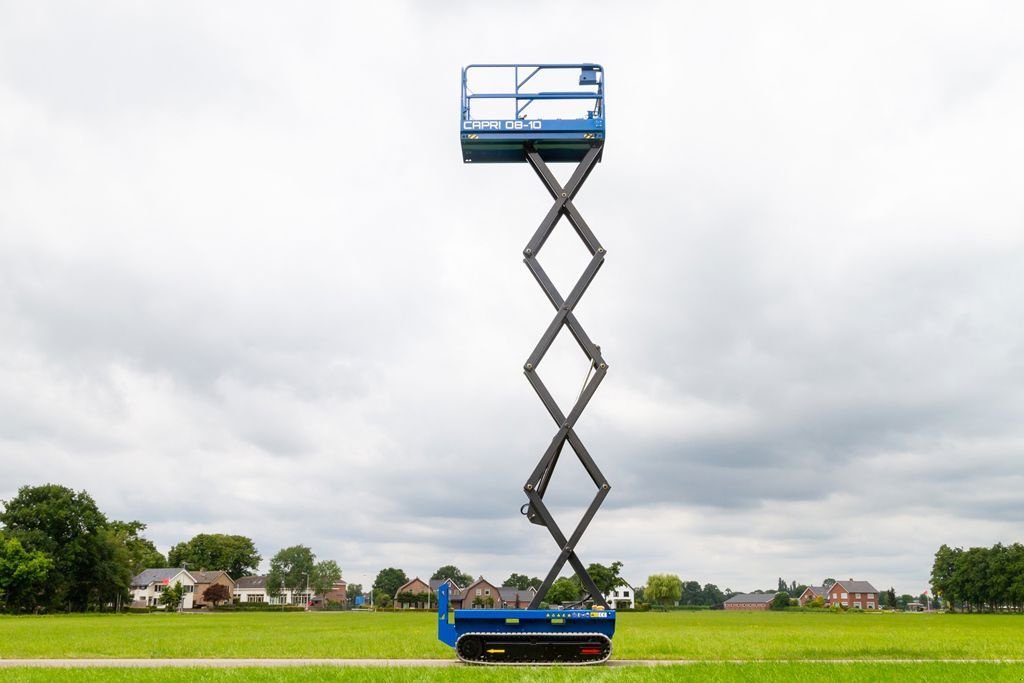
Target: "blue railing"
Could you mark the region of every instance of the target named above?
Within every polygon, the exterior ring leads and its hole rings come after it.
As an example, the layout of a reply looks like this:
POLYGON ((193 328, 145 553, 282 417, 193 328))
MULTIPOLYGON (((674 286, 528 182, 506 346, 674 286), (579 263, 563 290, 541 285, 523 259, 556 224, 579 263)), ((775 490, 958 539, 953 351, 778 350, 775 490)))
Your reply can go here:
POLYGON ((514 107, 510 108, 508 119, 527 119, 526 110, 534 101, 558 101, 591 100, 593 105, 582 113, 586 115, 578 117, 587 119, 604 118, 604 84, 603 69, 599 64, 585 63, 576 64, 472 64, 462 69, 462 121, 472 121, 472 101, 478 99, 505 99, 514 101, 514 107), (523 89, 538 73, 549 70, 573 70, 580 70, 579 91, 528 92, 523 89), (512 80, 511 89, 503 92, 473 93, 468 87, 470 71, 482 69, 500 69, 509 70, 512 80))

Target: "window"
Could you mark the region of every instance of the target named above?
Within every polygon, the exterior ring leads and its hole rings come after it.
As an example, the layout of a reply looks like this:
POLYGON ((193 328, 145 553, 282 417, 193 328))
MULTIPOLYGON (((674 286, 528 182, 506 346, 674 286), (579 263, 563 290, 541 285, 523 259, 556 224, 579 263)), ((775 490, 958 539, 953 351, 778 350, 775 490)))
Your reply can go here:
POLYGON ((870 602, 867 604, 868 609, 874 609, 875 607, 874 603, 870 602))
POLYGON ((184 592, 189 593, 193 593, 194 591, 194 585, 185 585, 184 588, 184 592))
POLYGON ((861 593, 855 593, 855 598, 860 599, 861 597, 861 593))
POLYGON ((163 591, 165 587, 164 585, 160 584, 156 584, 154 587, 154 592, 159 593, 163 591))
POLYGON ((626 598, 630 597, 629 594, 629 590, 625 590, 625 588, 622 592, 622 597, 626 597, 626 598))
POLYGON ((249 594, 246 601, 249 603, 264 603, 264 596, 261 594, 249 594))
POLYGON ((490 589, 484 589, 484 594, 489 596, 490 594, 490 589))
POLYGON ((842 604, 843 607, 848 607, 848 605, 847 601, 843 601, 842 604))
POLYGON ((482 589, 478 588, 475 590, 475 594, 478 596, 482 595, 482 589))
POLYGON ((848 598, 848 593, 844 592, 841 595, 842 599, 845 600, 848 598))

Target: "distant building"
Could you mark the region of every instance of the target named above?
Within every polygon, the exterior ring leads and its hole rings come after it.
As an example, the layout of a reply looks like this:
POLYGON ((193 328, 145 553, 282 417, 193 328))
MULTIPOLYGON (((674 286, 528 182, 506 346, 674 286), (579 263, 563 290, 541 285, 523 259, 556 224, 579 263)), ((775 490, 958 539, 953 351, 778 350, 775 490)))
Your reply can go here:
POLYGON ((850 579, 845 581, 838 581, 829 587, 826 599, 826 605, 830 607, 837 606, 846 607, 854 609, 879 609, 878 592, 869 582, 850 579))
POLYGON ((431 598, 431 586, 417 577, 399 587, 393 597, 395 609, 424 609, 428 608, 431 598), (418 601, 411 601, 407 598, 412 595, 422 596, 422 600, 418 601))
POLYGON ((536 589, 531 586, 526 589, 520 589, 514 586, 499 586, 498 590, 500 597, 500 604, 496 606, 508 609, 527 609, 536 594, 536 589))
POLYGON ((633 589, 627 585, 615 588, 604 597, 610 608, 615 609, 635 609, 635 594, 633 589))
POLYGON ((207 588, 214 584, 220 584, 225 586, 228 591, 228 601, 233 600, 235 586, 236 582, 224 571, 193 571, 189 573, 194 577, 195 581, 193 604, 194 607, 205 607, 211 604, 204 600, 203 594, 207 588))
POLYGON ((195 577, 183 568, 154 568, 145 570, 133 578, 130 587, 133 607, 154 607, 163 608, 159 599, 163 592, 179 583, 184 587, 184 595, 181 605, 182 609, 191 609, 193 605, 196 581, 195 577))
POLYGON ((308 605, 312 598, 311 591, 307 591, 304 587, 293 590, 282 588, 280 594, 275 596, 270 595, 267 589, 267 575, 239 577, 235 586, 235 598, 238 603, 262 603, 274 605, 308 605))
POLYGON ((777 593, 754 593, 752 594, 737 594, 725 601, 724 605, 724 609, 729 610, 745 610, 750 611, 767 610, 777 593))
POLYGON ((808 586, 798 599, 800 606, 805 606, 810 602, 819 597, 825 599, 827 594, 827 589, 823 586, 808 586))

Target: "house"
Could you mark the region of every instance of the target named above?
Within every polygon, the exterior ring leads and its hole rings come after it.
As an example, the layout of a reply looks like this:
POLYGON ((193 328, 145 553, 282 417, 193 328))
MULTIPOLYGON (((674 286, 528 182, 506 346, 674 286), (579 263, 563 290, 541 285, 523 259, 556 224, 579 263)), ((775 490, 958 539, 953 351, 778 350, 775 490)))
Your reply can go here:
POLYGON ((724 605, 724 609, 729 610, 767 610, 775 597, 777 593, 755 593, 753 594, 737 594, 725 601, 724 605))
POLYGON ((264 603, 269 602, 269 597, 266 591, 266 575, 260 576, 248 576, 240 577, 236 582, 234 593, 234 600, 239 603, 264 603))
MULTIPOLYGON (((347 582, 343 580, 339 580, 332 588, 333 589, 321 597, 328 602, 339 603, 343 604, 347 602, 347 582)), ((316 598, 313 599, 316 603, 316 598)))
POLYGON ((527 609, 538 591, 531 586, 526 589, 520 589, 515 586, 499 586, 498 591, 500 598, 500 604, 495 606, 508 609, 527 609))
POLYGON ((431 593, 436 595, 441 585, 448 584, 450 594, 457 592, 461 592, 462 588, 456 584, 453 580, 449 578, 443 579, 430 579, 429 585, 431 593))
POLYGON ((228 601, 233 601, 235 585, 236 583, 225 571, 219 570, 217 571, 194 571, 189 573, 195 578, 195 583, 193 603, 193 607, 202 607, 211 606, 213 604, 203 599, 204 592, 212 585, 217 584, 225 586, 228 592, 228 601))
POLYGON ((193 575, 183 568, 154 568, 146 569, 132 579, 130 587, 133 607, 161 607, 159 599, 163 591, 180 583, 185 589, 181 607, 185 609, 191 609, 193 604, 196 581, 193 575))
POLYGON ((635 595, 633 589, 627 585, 616 587, 605 596, 605 600, 612 609, 635 609, 635 595))
POLYGON ((464 609, 477 608, 492 608, 501 606, 501 598, 499 588, 487 581, 481 576, 463 591, 461 597, 461 606, 464 609))
POLYGON ((308 605, 312 598, 311 591, 302 588, 290 589, 284 588, 278 596, 271 596, 267 589, 267 575, 253 576, 240 577, 236 583, 234 593, 236 603, 264 603, 274 605, 308 605))
POLYGON ((819 597, 826 598, 827 589, 823 586, 808 586, 798 599, 800 606, 805 606, 810 602, 819 597))
POLYGON ((430 603, 432 591, 429 584, 416 577, 399 587, 396 591, 394 598, 394 605, 396 609, 427 609, 430 603), (415 599, 412 596, 420 596, 415 599))
POLYGON ((878 597, 878 591, 869 582, 850 579, 846 581, 838 581, 829 587, 826 599, 826 605, 830 607, 839 606, 857 609, 877 609, 879 604, 878 597))

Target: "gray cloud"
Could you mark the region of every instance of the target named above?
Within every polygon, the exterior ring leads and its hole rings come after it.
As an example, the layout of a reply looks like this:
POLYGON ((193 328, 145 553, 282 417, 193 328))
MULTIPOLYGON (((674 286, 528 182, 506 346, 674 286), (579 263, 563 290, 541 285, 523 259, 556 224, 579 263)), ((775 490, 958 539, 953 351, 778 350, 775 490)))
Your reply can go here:
MULTIPOLYGON (((598 59, 608 68, 610 136, 605 158, 576 202, 610 253, 577 313, 613 368, 578 430, 614 487, 580 552, 586 562, 622 559, 633 582, 663 570, 738 589, 771 586, 779 575, 804 581, 849 574, 912 592, 923 588, 935 547, 1019 540, 1024 351, 1021 317, 1024 207, 1019 192, 1024 59, 1016 7, 948 5, 925 14, 889 5, 763 7, 741 3, 704 8, 667 3, 544 6, 552 26, 478 4, 447 6, 394 2, 359 8, 319 4, 285 12, 271 5, 112 7, 40 4, 0 9, 0 282, 0 499, 23 485, 54 481, 89 490, 114 517, 142 519, 163 548, 203 530, 250 534, 266 556, 298 541, 339 562, 354 581, 389 564, 423 575, 448 562, 500 579, 512 571, 545 572, 555 552, 545 533, 520 519, 521 486, 555 429, 519 370, 553 313, 518 256, 549 204, 544 188, 522 167, 463 168, 456 145, 457 72, 464 62, 598 59), (607 30, 565 30, 596 10, 607 30)), ((559 340, 540 371, 560 400, 573 399, 587 366, 572 342, 559 340)), ((572 520, 593 493, 568 451, 550 492, 560 522, 572 520)), ((563 225, 540 258, 564 289, 583 266, 572 234, 563 225)))

